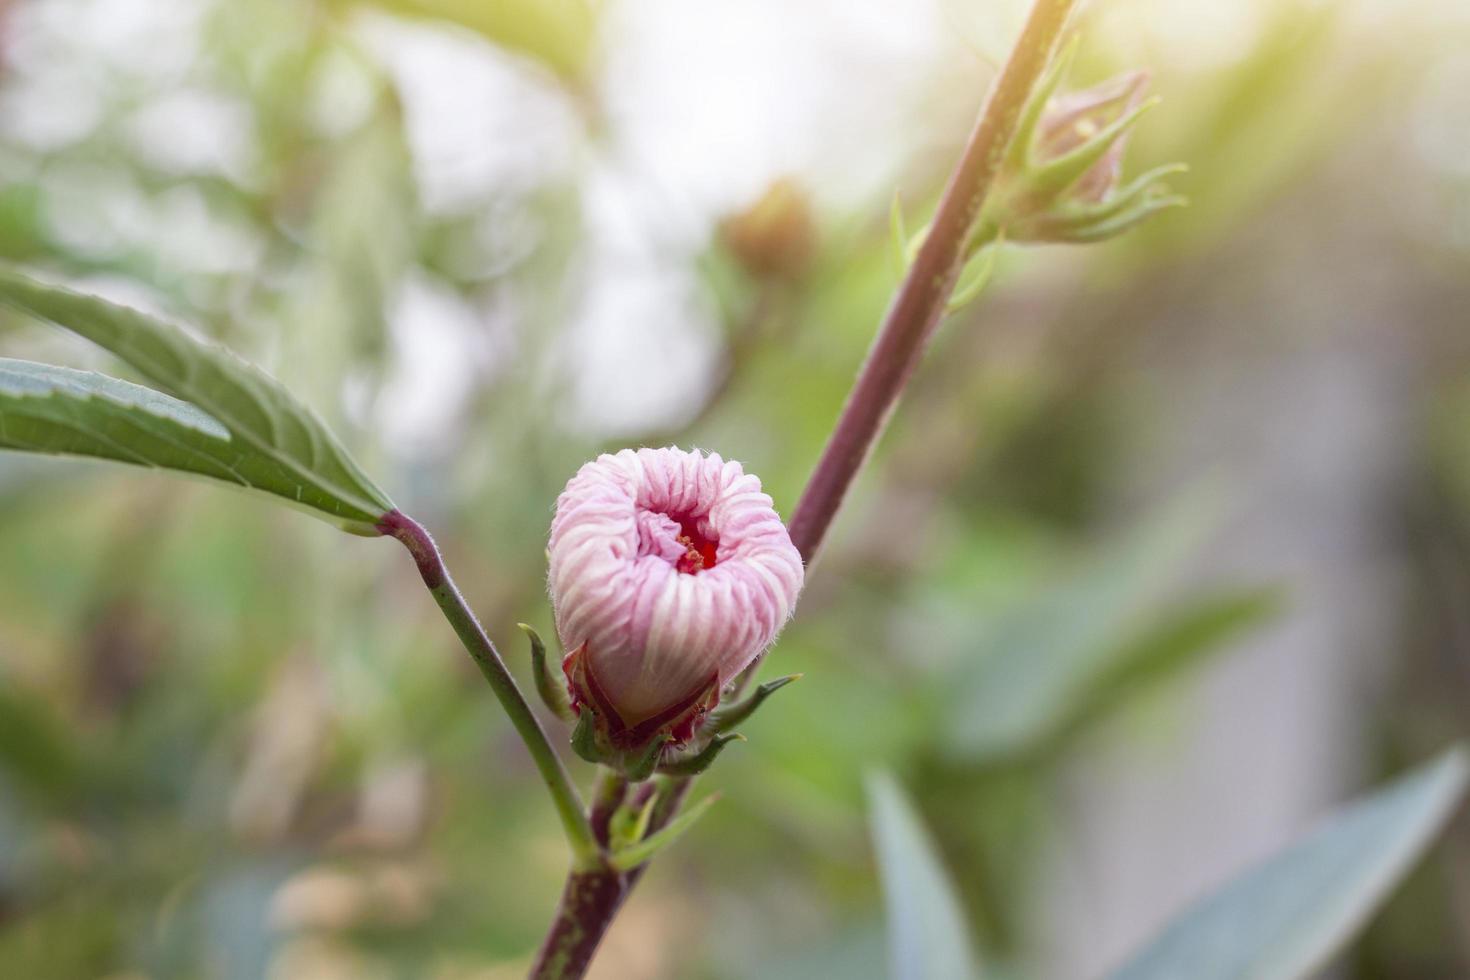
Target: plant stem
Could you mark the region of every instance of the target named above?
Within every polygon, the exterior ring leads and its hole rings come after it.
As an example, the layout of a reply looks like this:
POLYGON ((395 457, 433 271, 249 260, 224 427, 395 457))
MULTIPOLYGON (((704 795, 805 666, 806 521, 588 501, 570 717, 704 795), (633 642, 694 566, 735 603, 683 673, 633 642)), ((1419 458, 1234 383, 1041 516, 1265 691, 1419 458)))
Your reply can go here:
MULTIPOLYGON (((554 920, 529 976, 530 980, 575 980, 583 976, 591 960, 622 904, 648 867, 644 864, 625 873, 606 868, 569 874, 554 920)), ((651 835, 664 828, 677 813, 691 788, 692 778, 672 778, 662 790, 647 832, 651 835)), ((598 795, 605 800, 626 794, 626 783, 603 781, 598 795)), ((633 807, 640 808, 655 789, 654 782, 644 782, 628 799, 633 807)), ((613 780, 622 780, 609 773, 613 780)))
POLYGON ((379 522, 377 530, 400 541, 412 555, 426 586, 485 678, 529 750, 551 795, 572 850, 574 873, 602 867, 602 857, 581 800, 567 772, 494 645, 457 588, 431 535, 413 519, 394 509, 379 522))
POLYGON ((627 894, 631 876, 609 869, 598 869, 586 871, 573 871, 568 877, 555 918, 529 975, 529 980, 576 980, 584 975, 598 946, 627 894))
MULTIPOLYGON (((1036 0, 1016 45, 993 83, 976 125, 945 190, 929 232, 892 303, 832 435, 797 506, 788 530, 807 565, 811 564, 848 489, 875 442, 942 315, 964 263, 965 246, 1032 90, 1050 61, 1075 0, 1036 0)), ((558 912, 531 974, 533 980, 574 980, 581 977, 612 920, 647 865, 621 875, 609 869, 575 871, 569 876, 558 912)), ((692 779, 675 780, 659 801, 648 833, 655 833, 673 819, 689 790, 692 779)))
POLYGON ((890 307, 835 428, 796 507, 789 528, 792 540, 808 565, 814 559, 849 488, 882 431, 943 313, 966 257, 965 245, 1001 164, 1031 90, 1051 60, 1074 0, 1036 0, 1017 42, 991 88, 978 121, 945 190, 929 230, 890 307))
POLYGON ((628 781, 620 774, 610 769, 599 767, 599 775, 589 816, 593 834, 600 846, 605 849, 610 845, 610 826, 613 816, 623 804, 628 792, 628 781))

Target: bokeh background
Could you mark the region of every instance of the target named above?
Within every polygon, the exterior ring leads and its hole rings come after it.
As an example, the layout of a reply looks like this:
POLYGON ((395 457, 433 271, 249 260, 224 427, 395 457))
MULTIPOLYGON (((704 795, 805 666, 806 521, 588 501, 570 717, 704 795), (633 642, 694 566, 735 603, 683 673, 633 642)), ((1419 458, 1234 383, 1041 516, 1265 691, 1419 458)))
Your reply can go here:
MULTIPOLYGON (((1100 0, 1085 11, 1078 83, 1145 66, 1163 98, 1129 148, 1132 169, 1184 159, 1190 205, 1106 245, 1007 250, 985 297, 945 324, 765 669, 806 678, 768 703, 705 783, 725 798, 649 875, 606 942, 599 978, 874 977, 883 971, 881 900, 866 826, 863 773, 890 766, 913 795, 959 885, 988 959, 1037 978, 1097 978, 1184 902, 1304 830, 1333 805, 1470 730, 1470 6, 1459 0, 1100 0)), ((744 461, 789 514, 898 278, 887 216, 896 192, 913 228, 922 222, 1025 9, 1014 0, 607 0, 10 0, 0 3, 0 256, 195 325, 272 370, 332 421, 397 501, 436 530, 472 601, 525 680, 519 619, 551 633, 542 552, 554 494, 585 458, 627 444, 701 446, 744 461)), ((509 978, 523 974, 561 885, 565 846, 527 756, 399 550, 220 489, 120 467, 0 455, 0 974, 19 977, 509 978)), ((1470 975, 1470 828, 1459 826, 1336 970, 1350 978, 1446 978, 1470 975)), ((8 315, 0 320, 3 354, 126 373, 85 344, 8 315)))

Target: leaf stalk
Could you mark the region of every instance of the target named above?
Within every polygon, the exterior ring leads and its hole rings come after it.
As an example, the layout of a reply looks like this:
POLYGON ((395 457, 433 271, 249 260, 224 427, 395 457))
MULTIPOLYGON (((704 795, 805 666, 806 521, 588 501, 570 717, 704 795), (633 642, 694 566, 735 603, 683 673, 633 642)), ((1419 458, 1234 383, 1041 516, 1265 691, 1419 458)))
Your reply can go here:
POLYGON ((581 800, 564 766, 496 648, 454 582, 432 537, 420 524, 398 510, 392 510, 378 524, 379 531, 400 541, 413 557, 423 581, 497 697, 527 747, 552 799, 572 850, 574 873, 602 867, 602 855, 581 800))

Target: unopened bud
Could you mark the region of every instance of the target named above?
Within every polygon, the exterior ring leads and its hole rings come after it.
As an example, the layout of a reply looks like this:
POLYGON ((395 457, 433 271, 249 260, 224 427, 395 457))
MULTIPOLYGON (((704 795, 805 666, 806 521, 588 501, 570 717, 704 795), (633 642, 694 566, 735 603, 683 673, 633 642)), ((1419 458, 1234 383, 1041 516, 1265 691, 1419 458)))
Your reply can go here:
POLYGON ((806 194, 793 180, 783 178, 773 182, 754 204, 724 220, 719 229, 720 239, 746 272, 758 279, 798 279, 808 270, 816 252, 816 226, 806 194))
MULTIPOLYGON (((1144 95, 1149 82, 1149 73, 1136 69, 1084 90, 1054 97, 1044 110, 1035 135, 1034 163, 1045 166, 1084 149, 1091 142, 1130 116, 1135 118, 1144 106, 1144 95)), ((1120 185, 1122 158, 1132 128, 1118 127, 1115 136, 1103 139, 1103 152, 1071 184, 1071 196, 1076 200, 1099 204, 1120 185)))
POLYGON ((985 211, 982 227, 1011 241, 1075 242, 1092 241, 1118 234, 1162 208, 1185 203, 1160 182, 1164 176, 1186 169, 1180 164, 1157 168, 1126 184, 1122 180, 1122 161, 1128 137, 1141 115, 1157 102, 1144 99, 1149 74, 1134 70, 1079 92, 1055 95, 1074 48, 1066 50, 1029 100, 985 211))
POLYGON ((726 685, 769 646, 792 612, 805 576, 801 559, 758 479, 717 455, 667 448, 620 451, 583 465, 558 499, 550 537, 550 589, 558 631, 567 654, 563 667, 577 712, 583 715, 581 753, 641 768, 644 751, 657 744, 680 745, 693 738, 726 685))

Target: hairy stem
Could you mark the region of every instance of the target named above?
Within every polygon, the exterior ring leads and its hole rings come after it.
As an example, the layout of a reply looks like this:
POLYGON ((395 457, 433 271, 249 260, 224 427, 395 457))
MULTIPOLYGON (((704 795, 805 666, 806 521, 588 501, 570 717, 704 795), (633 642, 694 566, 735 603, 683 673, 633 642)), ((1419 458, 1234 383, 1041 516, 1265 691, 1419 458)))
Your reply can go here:
POLYGON ((814 559, 850 486, 879 437, 946 306, 965 259, 965 245, 1016 129, 1028 96, 1051 59, 1074 0, 1037 0, 1010 56, 991 87, 977 123, 944 192, 929 231, 891 304, 841 415, 794 512, 789 529, 792 540, 808 564, 814 559))
POLYGON ((431 535, 413 519, 395 510, 384 516, 377 530, 400 541, 414 558, 424 582, 490 686, 525 743, 551 795, 573 853, 574 873, 602 866, 602 857, 580 798, 566 770, 495 647, 456 586, 431 535))

